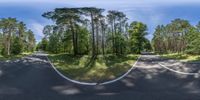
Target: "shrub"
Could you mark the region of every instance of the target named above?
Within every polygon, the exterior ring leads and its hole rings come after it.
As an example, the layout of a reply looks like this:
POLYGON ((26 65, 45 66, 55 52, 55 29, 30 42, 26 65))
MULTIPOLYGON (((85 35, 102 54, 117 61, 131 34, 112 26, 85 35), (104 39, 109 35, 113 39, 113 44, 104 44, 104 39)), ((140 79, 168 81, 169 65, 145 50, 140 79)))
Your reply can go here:
POLYGON ((23 44, 22 43, 18 37, 16 37, 13 42, 12 46, 11 47, 11 53, 15 55, 16 55, 21 53, 23 48, 23 44))

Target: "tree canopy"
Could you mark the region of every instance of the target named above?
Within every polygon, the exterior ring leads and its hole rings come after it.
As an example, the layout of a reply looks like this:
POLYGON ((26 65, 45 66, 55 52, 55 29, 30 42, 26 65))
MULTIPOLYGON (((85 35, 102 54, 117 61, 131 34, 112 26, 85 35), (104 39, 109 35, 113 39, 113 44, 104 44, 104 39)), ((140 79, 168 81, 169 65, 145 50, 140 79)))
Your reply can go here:
MULTIPOLYGON (((55 10, 44 13, 42 16, 55 22, 55 25, 48 25, 44 27, 43 33, 45 34, 45 38, 42 40, 49 41, 45 45, 47 44, 47 48, 41 48, 44 50, 55 53, 70 53, 76 55, 86 54, 90 54, 95 57, 96 55, 103 54, 114 54, 118 55, 130 53, 139 53, 143 50, 150 48, 150 42, 145 37, 147 34, 147 26, 140 22, 134 22, 129 25, 127 21, 128 19, 124 13, 119 11, 113 10, 108 11, 107 16, 103 13, 105 10, 100 8, 90 7, 83 7, 81 8, 56 8, 55 10), (142 42, 138 44, 137 42, 142 42)), ((39 44, 42 45, 44 41, 39 44)))
POLYGON ((155 30, 153 39, 152 41, 153 47, 156 52, 163 53, 183 53, 196 54, 200 54, 200 37, 199 24, 195 26, 192 26, 189 22, 189 21, 182 19, 174 19, 176 20, 172 20, 171 23, 170 23, 166 25, 158 25, 155 30))
POLYGON ((15 54, 13 55, 19 54, 26 51, 29 52, 29 51, 33 51, 35 46, 35 38, 33 32, 31 30, 27 30, 26 26, 23 22, 19 21, 15 18, 4 18, 0 19, 0 48, 1 54, 6 55, 4 56, 9 56, 13 54, 15 54))

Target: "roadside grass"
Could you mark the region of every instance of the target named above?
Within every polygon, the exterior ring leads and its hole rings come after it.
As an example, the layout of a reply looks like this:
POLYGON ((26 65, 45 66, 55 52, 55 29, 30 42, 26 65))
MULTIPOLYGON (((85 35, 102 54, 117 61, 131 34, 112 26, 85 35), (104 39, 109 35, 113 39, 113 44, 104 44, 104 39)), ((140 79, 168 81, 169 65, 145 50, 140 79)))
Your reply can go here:
POLYGON ((172 59, 174 59, 186 62, 195 62, 200 61, 200 55, 192 55, 180 53, 172 53, 168 54, 164 54, 160 56, 163 58, 172 59))
POLYGON ((75 56, 68 54, 50 54, 48 57, 58 70, 69 78, 81 81, 90 82, 99 82, 114 79, 120 76, 129 70, 137 59, 138 57, 138 55, 134 55, 130 54, 125 56, 120 56, 108 55, 104 56, 100 55, 95 58, 97 59, 90 57, 92 56, 85 55, 73 57, 75 56))
POLYGON ((18 55, 4 56, 0 55, 0 61, 13 60, 19 59, 28 55, 31 55, 33 53, 31 52, 24 52, 18 55))

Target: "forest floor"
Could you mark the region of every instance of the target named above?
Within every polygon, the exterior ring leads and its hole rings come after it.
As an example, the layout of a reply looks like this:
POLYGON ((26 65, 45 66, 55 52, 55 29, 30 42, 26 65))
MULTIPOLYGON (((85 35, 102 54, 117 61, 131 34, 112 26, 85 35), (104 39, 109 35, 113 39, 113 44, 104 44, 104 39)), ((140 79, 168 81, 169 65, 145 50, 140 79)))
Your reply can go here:
POLYGON ((200 60, 200 55, 192 55, 180 53, 172 53, 168 54, 165 54, 159 55, 163 58, 172 59, 179 60, 185 62, 199 62, 200 60))
POLYGON ((84 55, 74 57, 73 55, 67 54, 50 54, 48 57, 58 70, 65 75, 70 78, 73 79, 86 82, 100 82, 108 80, 114 79, 120 76, 129 70, 137 59, 139 55, 135 55, 131 54, 122 56, 106 55, 106 56, 99 55, 95 58, 97 59, 90 57, 92 56, 84 55))
POLYGON ((0 61, 13 60, 19 59, 28 55, 31 55, 33 53, 29 52, 25 52, 23 53, 22 53, 18 55, 14 55, 7 57, 3 57, 5 56, 0 55, 0 61))

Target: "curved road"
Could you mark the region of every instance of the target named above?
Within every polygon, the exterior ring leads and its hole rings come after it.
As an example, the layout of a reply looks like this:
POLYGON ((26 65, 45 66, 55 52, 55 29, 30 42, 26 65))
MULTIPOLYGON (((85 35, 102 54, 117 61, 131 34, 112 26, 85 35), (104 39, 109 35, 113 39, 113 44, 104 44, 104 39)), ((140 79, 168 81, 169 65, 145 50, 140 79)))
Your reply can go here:
MULTIPOLYGON (((33 55, 35 56, 30 56, 17 61, 9 62, 0 62, 0 100, 200 100, 200 79, 198 76, 178 74, 164 68, 157 63, 165 63, 166 65, 172 63, 168 60, 161 59, 157 56, 153 55, 142 55, 134 70, 124 78, 123 79, 112 84, 105 85, 99 86, 85 86, 72 83, 64 79, 58 75, 50 65, 47 60, 45 56, 39 55, 33 55)), ((199 71, 198 67, 192 66, 197 69, 192 71, 199 71)), ((181 70, 183 68, 177 67, 181 70)))

